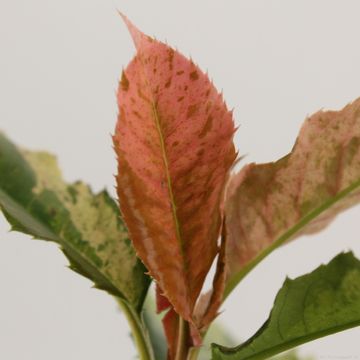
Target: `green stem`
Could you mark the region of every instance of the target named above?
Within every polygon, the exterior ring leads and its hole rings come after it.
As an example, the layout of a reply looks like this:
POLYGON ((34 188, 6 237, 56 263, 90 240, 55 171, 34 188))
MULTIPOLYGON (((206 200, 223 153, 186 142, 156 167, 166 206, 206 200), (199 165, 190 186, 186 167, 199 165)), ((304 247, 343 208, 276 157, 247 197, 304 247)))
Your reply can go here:
POLYGON ((187 359, 188 360, 197 360, 200 352, 200 349, 202 348, 198 347, 195 347, 191 348, 188 354, 187 359))
POLYGON ((176 350, 175 360, 186 360, 187 358, 188 347, 187 346, 188 329, 188 325, 187 323, 184 319, 179 316, 179 317, 178 338, 176 350))
POLYGON ((150 340, 143 325, 139 315, 127 302, 120 299, 117 299, 120 306, 128 321, 137 349, 139 353, 139 360, 155 360, 150 340))

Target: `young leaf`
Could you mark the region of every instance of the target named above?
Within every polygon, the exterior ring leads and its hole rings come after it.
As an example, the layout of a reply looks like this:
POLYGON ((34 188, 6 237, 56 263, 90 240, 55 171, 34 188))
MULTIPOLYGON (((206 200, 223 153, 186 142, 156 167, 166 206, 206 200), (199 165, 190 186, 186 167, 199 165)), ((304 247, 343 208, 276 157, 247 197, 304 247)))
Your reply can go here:
POLYGON ((170 47, 143 34, 124 18, 135 43, 137 54, 123 73, 118 92, 119 117, 114 138, 114 143, 118 158, 118 194, 123 214, 137 252, 177 312, 188 321, 193 322, 192 312, 207 273, 218 251, 217 241, 222 218, 220 210, 224 185, 235 156, 232 140, 234 129, 232 115, 227 109, 222 99, 206 75, 192 62, 170 47))
POLYGON ((221 246, 217 261, 217 265, 213 282, 212 286, 212 290, 205 294, 200 297, 195 308, 194 315, 196 322, 198 328, 205 332, 207 331, 208 327, 211 323, 218 315, 218 311, 222 303, 223 299, 227 272, 227 261, 226 261, 227 237, 225 225, 223 222, 222 231, 222 237, 221 246))
POLYGON ((156 286, 156 313, 158 314, 165 313, 162 319, 162 324, 164 332, 166 339, 167 347, 168 359, 175 359, 177 349, 177 345, 179 338, 179 315, 175 311, 168 299, 164 296, 162 291, 158 284, 156 286))
POLYGON ((226 207, 226 222, 228 233, 228 256, 229 271, 226 292, 227 296, 245 274, 264 257, 278 246, 298 236, 321 230, 340 212, 359 202, 360 172, 360 98, 340 111, 319 111, 305 121, 292 152, 277 162, 257 165, 250 164, 232 178, 229 186, 226 207))
POLYGON ((71 268, 92 280, 96 286, 126 300, 140 311, 141 306, 149 284, 149 279, 144 273, 144 267, 137 258, 130 242, 127 231, 120 217, 117 204, 110 197, 106 191, 94 195, 88 186, 80 182, 68 184, 63 181, 55 159, 52 155, 42 152, 30 152, 18 148, 0 133, 0 207, 14 230, 29 234, 36 238, 52 241, 58 243, 69 260, 71 268))
POLYGON ((244 344, 232 349, 213 344, 212 355, 212 360, 258 360, 265 359, 302 344, 322 337, 360 325, 360 261, 354 257, 352 253, 345 253, 337 256, 328 265, 322 265, 311 273, 292 280, 287 279, 277 296, 269 318, 258 332, 244 344))

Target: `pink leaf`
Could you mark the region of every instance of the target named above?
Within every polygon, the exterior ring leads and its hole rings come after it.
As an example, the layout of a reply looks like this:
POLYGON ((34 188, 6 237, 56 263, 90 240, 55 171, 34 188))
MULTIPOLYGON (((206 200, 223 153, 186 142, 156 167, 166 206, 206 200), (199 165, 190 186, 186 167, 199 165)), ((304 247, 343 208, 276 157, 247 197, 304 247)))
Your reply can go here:
POLYGON ((306 120, 291 153, 274 163, 247 165, 230 180, 226 204, 226 223, 228 234, 228 244, 227 253, 229 268, 227 294, 231 291, 246 273, 259 261, 276 247, 303 234, 309 234, 320 230, 327 226, 338 213, 359 202, 360 198, 359 188, 360 184, 360 98, 340 111, 320 111, 306 120))
POLYGON ((118 160, 117 190, 121 209, 137 253, 159 285, 177 313, 192 324, 194 307, 209 269, 218 251, 217 241, 222 220, 220 204, 223 200, 223 191, 229 170, 236 156, 232 140, 234 131, 232 115, 227 109, 220 95, 205 74, 192 62, 170 47, 143 34, 124 17, 138 52, 123 73, 118 92, 119 116, 114 139, 118 160))

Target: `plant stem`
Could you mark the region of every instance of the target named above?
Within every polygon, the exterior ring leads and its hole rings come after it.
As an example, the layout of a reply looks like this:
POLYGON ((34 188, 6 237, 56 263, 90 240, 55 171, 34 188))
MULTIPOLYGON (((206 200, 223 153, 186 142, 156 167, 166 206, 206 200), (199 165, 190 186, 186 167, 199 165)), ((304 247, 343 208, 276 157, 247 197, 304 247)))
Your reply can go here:
POLYGON ((187 359, 188 360, 197 360, 200 352, 200 349, 202 348, 198 347, 195 347, 191 348, 188 354, 187 359))
POLYGON ((179 316, 178 338, 178 339, 176 351, 175 360, 186 360, 187 356, 188 349, 187 346, 188 325, 186 321, 182 318, 179 316))
POLYGON ((139 355, 139 360, 155 360, 152 347, 148 336, 140 318, 138 314, 127 302, 120 299, 117 299, 120 306, 128 321, 139 355))

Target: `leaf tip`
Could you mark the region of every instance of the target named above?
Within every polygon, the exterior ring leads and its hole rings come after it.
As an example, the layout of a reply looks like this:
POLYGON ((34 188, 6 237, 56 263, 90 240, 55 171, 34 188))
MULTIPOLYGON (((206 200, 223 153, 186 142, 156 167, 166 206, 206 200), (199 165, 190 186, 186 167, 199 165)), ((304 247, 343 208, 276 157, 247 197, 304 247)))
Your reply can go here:
POLYGON ((146 43, 151 42, 153 42, 153 39, 151 37, 147 36, 143 33, 129 20, 127 16, 125 16, 122 12, 118 11, 119 14, 127 27, 130 34, 132 38, 136 48, 138 50, 143 47, 146 43))

